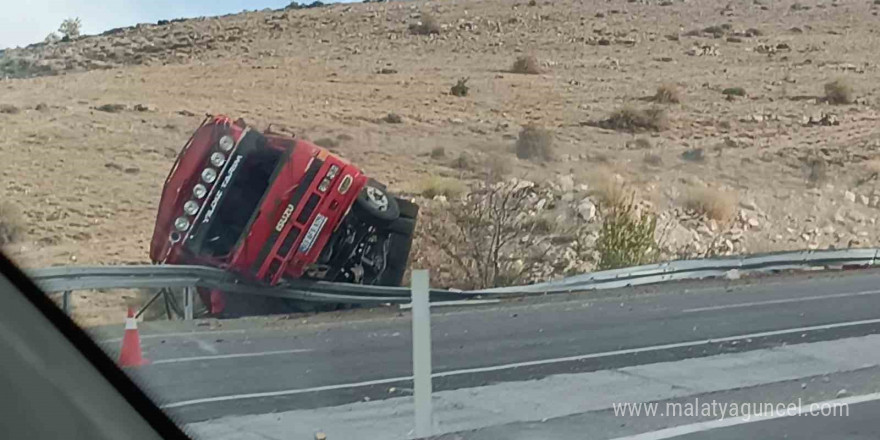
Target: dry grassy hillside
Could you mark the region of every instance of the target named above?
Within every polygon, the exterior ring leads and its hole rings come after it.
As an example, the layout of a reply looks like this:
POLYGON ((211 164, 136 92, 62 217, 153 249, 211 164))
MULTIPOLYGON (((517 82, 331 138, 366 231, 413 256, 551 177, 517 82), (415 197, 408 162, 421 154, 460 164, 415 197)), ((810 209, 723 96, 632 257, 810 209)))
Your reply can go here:
MULTIPOLYGON (((20 211, 27 225, 16 233, 10 224, 0 229, 8 251, 24 265, 145 263, 160 188, 176 153, 206 112, 238 115, 259 126, 277 121, 351 159, 398 191, 419 196, 429 215, 440 212, 468 183, 482 179, 488 170, 539 183, 546 201, 537 213, 561 224, 578 217, 596 223, 590 208, 621 185, 636 192, 643 206, 659 215, 670 257, 793 249, 880 245, 876 216, 880 198, 880 110, 877 49, 880 45, 877 2, 862 0, 820 1, 552 1, 458 0, 352 4, 305 10, 267 11, 133 27, 67 42, 6 51, 0 67, 9 78, 0 81, 0 139, 3 211, 20 211), (524 125, 540 133, 517 141, 524 125)), ((417 264, 434 267, 447 281, 455 270, 422 239, 416 251, 417 264)), ((586 258, 563 266, 588 271, 594 263, 586 258)))

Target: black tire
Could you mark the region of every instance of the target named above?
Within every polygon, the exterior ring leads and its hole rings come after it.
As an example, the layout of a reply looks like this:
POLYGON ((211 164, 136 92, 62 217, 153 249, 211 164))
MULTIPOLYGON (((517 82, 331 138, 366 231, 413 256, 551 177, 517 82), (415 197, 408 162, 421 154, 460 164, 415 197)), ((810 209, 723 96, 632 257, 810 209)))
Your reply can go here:
POLYGON ((354 205, 358 218, 371 225, 383 227, 398 219, 400 215, 399 207, 396 198, 387 193, 380 185, 371 179, 358 195, 354 205))
POLYGON ((411 237, 413 236, 416 224, 416 220, 402 216, 394 221, 388 226, 388 230, 392 232, 402 234, 411 237))
POLYGON ((389 235, 389 248, 385 270, 380 277, 378 281, 378 285, 391 286, 401 286, 407 266, 407 263, 412 243, 412 236, 392 232, 389 235))
POLYGON ((416 219, 418 215, 419 209, 419 205, 416 204, 406 199, 400 198, 396 198, 397 203, 399 208, 400 217, 403 217, 411 219, 416 219))

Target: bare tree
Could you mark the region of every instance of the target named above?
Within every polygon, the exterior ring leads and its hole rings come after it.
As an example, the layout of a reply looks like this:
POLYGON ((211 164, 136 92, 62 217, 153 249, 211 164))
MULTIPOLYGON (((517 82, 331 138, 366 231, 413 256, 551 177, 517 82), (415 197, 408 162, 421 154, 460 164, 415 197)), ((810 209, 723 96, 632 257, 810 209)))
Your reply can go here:
POLYGON ((64 20, 60 26, 58 32, 66 39, 72 40, 78 38, 80 35, 81 25, 81 21, 78 17, 76 18, 69 18, 64 20))
POLYGON ((513 179, 497 183, 483 182, 460 201, 451 202, 443 213, 433 218, 425 226, 428 240, 447 255, 463 273, 463 283, 469 287, 484 288, 523 283, 542 261, 550 249, 546 223, 538 216, 529 214, 529 209, 536 202, 537 194, 532 183, 513 179))

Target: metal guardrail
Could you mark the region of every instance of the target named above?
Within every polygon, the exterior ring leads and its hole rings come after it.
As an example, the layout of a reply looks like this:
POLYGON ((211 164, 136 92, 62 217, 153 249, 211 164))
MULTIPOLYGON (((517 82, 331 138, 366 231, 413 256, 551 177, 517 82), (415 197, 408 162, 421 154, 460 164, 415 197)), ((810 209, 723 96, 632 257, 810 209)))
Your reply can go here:
POLYGON ((471 292, 487 295, 515 293, 556 293, 583 290, 605 289, 652 284, 671 281, 693 280, 725 276, 735 270, 741 273, 757 273, 761 272, 836 267, 862 267, 880 265, 880 248, 783 252, 723 258, 714 258, 694 260, 682 260, 618 269, 595 272, 526 286, 494 288, 471 292))
MULTIPOLYGON (((231 293, 251 294, 320 302, 347 303, 408 303, 412 291, 405 287, 372 286, 314 281, 293 280, 271 287, 244 280, 229 272, 217 268, 181 265, 145 265, 141 266, 63 266, 29 270, 28 274, 47 293, 95 289, 130 288, 172 288, 201 287, 220 290, 231 293)), ((466 294, 440 290, 431 290, 431 301, 462 299, 466 294)))
MULTIPOLYGON (((147 265, 143 266, 66 266, 29 270, 29 274, 45 292, 65 292, 64 303, 69 308, 69 292, 77 290, 123 288, 178 288, 203 287, 233 293, 270 296, 318 302, 369 304, 392 303, 402 304, 410 301, 411 290, 406 287, 369 286, 356 284, 298 280, 287 281, 281 285, 271 287, 244 280, 232 273, 215 268, 198 266, 147 265)), ((431 302, 459 300, 484 296, 503 296, 512 294, 557 293, 635 286, 673 281, 703 279, 728 275, 735 271, 743 273, 835 267, 860 267, 880 265, 880 248, 785 252, 735 257, 694 260, 683 260, 596 272, 530 285, 468 291, 430 290, 431 302)))

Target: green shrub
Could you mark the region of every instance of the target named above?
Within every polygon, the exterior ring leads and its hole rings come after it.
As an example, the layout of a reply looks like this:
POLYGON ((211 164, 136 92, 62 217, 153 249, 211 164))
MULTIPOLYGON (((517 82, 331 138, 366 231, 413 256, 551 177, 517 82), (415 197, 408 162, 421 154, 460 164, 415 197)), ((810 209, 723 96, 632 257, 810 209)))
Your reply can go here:
POLYGON ((729 87, 731 88, 726 88, 722 90, 722 94, 728 96, 735 96, 742 97, 746 96, 746 91, 744 88, 740 87, 729 87))
POLYGON ((450 92, 453 96, 462 97, 468 96, 469 88, 467 85, 468 78, 463 78, 458 80, 456 84, 451 87, 450 92))
POLYGON ((599 258, 598 269, 603 270, 635 266, 654 262, 659 254, 659 246, 655 239, 656 223, 656 217, 648 212, 639 212, 632 196, 622 203, 601 206, 602 224, 596 244, 596 248, 599 258))

